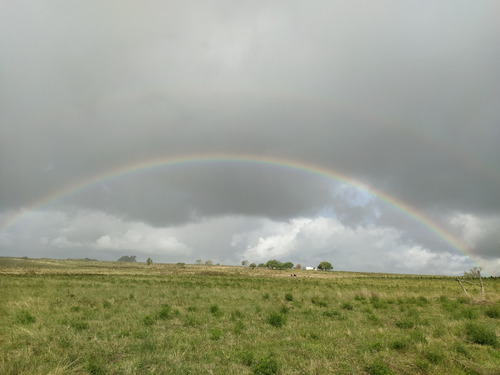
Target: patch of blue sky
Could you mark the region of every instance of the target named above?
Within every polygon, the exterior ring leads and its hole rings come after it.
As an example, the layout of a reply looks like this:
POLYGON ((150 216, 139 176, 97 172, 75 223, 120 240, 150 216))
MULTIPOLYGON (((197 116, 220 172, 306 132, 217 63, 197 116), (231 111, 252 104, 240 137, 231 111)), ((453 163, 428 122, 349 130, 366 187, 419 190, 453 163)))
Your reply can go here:
POLYGON ((318 218, 322 217, 324 218, 328 218, 339 219, 339 216, 337 212, 330 206, 324 206, 322 209, 317 212, 316 217, 318 218))
POLYGON ((345 202, 352 207, 365 207, 372 203, 376 198, 370 193, 366 191, 353 186, 345 184, 342 184, 335 187, 332 193, 333 197, 337 199, 341 199, 345 202))

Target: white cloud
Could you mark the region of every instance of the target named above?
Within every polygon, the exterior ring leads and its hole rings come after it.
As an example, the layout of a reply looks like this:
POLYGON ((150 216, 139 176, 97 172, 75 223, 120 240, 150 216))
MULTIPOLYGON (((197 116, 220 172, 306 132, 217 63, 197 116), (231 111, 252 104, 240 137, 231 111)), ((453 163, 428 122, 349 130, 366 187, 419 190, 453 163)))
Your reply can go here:
POLYGON ((243 241, 247 243, 247 248, 243 254, 244 258, 256 259, 260 261, 289 256, 292 252, 296 250, 297 242, 296 236, 303 230, 303 228, 312 219, 296 219, 288 223, 279 223, 267 221, 264 225, 265 227, 242 236, 241 234, 238 236, 241 243, 242 237, 246 237, 243 241), (253 246, 248 244, 249 241, 255 242, 257 235, 258 237, 257 243, 253 246), (258 235, 264 231, 263 237, 258 235))
MULTIPOLYGON (((330 261, 336 270, 433 274, 460 274, 474 265, 469 257, 445 251, 435 251, 421 244, 412 243, 406 240, 405 232, 388 225, 369 224, 353 226, 344 224, 338 217, 304 217, 281 221, 272 220, 260 217, 226 216, 205 219, 185 225, 169 227, 154 227, 140 221, 131 221, 99 211, 81 210, 69 214, 59 211, 40 211, 25 219, 23 225, 11 227, 2 237, 1 248, 22 249, 24 255, 32 256, 24 249, 31 249, 36 255, 40 250, 51 252, 61 257, 74 257, 92 250, 92 257, 114 259, 117 252, 146 254, 159 261, 193 261, 200 258, 224 264, 240 264, 243 259, 258 263, 273 259, 314 266, 323 260, 330 261)), ((495 223, 466 215, 460 215, 453 220, 454 225, 463 229, 470 240, 474 239, 483 224, 488 223, 488 228, 495 223)), ((485 274, 498 274, 500 263, 476 259, 485 270, 485 274)))
POLYGON ((128 223, 113 234, 107 234, 100 237, 96 240, 94 246, 99 249, 126 250, 149 253, 158 252, 165 252, 186 255, 190 255, 192 251, 188 246, 178 241, 176 237, 172 236, 169 229, 161 228, 153 228, 141 223, 128 223))
POLYGON ((110 250, 114 251, 125 250, 147 253, 174 254, 190 255, 192 251, 188 246, 178 240, 169 228, 158 228, 136 221, 130 221, 99 211, 79 210, 72 213, 57 211, 43 211, 37 212, 24 219, 23 226, 23 235, 21 239, 17 227, 11 228, 11 232, 2 236, 7 245, 25 248, 36 248, 41 247, 45 249, 55 248, 59 249, 84 250, 94 249, 99 250, 110 250), (13 243, 13 238, 18 238, 17 243, 13 243))
POLYGON ((489 274, 498 274, 500 267, 496 268, 496 273, 492 264, 498 263, 498 257, 500 250, 500 233, 498 229, 500 226, 500 216, 496 215, 478 216, 467 213, 455 213, 449 220, 450 225, 458 237, 464 241, 474 255, 477 264, 493 271, 489 274), (491 263, 486 266, 489 261, 491 263))
POLYGON ((493 259, 487 260, 480 258, 478 259, 477 260, 477 265, 483 268, 483 270, 480 274, 487 276, 499 276, 500 274, 500 259, 493 259))
POLYGON ((320 217, 295 219, 288 222, 275 222, 268 220, 263 220, 260 227, 251 231, 234 236, 232 246, 248 245, 241 255, 245 258, 257 262, 263 262, 275 258, 284 261, 288 260, 315 265, 322 260, 327 260, 334 264, 336 269, 359 271, 383 272, 388 269, 402 273, 445 274, 459 274, 471 264, 469 258, 461 255, 448 253, 435 253, 426 248, 404 243, 401 238, 402 234, 396 229, 389 227, 379 227, 371 225, 352 228, 344 225, 335 218, 320 217))
POLYGON ((415 246, 407 248, 400 246, 389 250, 385 255, 388 264, 394 264, 397 272, 406 273, 439 274, 460 274, 472 265, 470 258, 459 254, 454 254, 447 252, 435 253, 427 249, 420 246, 415 246))
POLYGON ((474 247, 479 239, 486 229, 483 221, 474 215, 461 213, 455 213, 449 220, 451 226, 456 230, 457 230, 460 236, 465 242, 469 247, 474 247))
MULTIPOLYGON (((68 240, 65 236, 60 236, 56 238, 55 238, 50 241, 50 245, 51 245, 58 248, 66 248, 81 247, 81 244, 77 242, 73 242, 69 241, 68 240)), ((44 237, 39 241, 43 244, 47 244, 48 240, 44 237)))

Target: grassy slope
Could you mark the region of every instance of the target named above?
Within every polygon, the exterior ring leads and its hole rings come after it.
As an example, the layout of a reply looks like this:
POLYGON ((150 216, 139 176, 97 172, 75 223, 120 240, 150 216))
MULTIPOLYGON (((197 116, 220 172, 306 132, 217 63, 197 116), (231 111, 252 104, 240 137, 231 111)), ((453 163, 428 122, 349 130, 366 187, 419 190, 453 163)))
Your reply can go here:
MULTIPOLYGON (((49 373, 53 374, 162 373, 267 374, 398 373, 500 374, 500 353, 498 345, 500 314, 500 279, 485 279, 486 300, 467 299, 453 278, 332 272, 292 271, 298 277, 290 278, 290 271, 253 270, 240 267, 153 265, 65 260, 0 258, 0 374, 49 373)), ((468 285, 471 294, 478 297, 478 290, 468 285)))

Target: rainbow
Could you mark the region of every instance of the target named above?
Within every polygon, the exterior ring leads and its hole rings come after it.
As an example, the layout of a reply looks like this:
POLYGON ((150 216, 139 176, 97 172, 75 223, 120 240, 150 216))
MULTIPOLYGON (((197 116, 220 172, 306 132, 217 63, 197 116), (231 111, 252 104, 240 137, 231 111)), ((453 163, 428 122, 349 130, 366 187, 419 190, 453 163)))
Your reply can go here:
POLYGON ((453 248, 473 259, 474 255, 468 246, 430 218, 426 216, 410 205, 402 201, 368 185, 331 169, 301 161, 280 158, 240 154, 203 154, 152 159, 121 166, 73 183, 53 192, 18 212, 0 224, 0 234, 19 222, 30 213, 45 207, 77 192, 104 181, 145 170, 151 170, 156 168, 205 162, 231 162, 235 163, 242 162, 266 166, 276 166, 310 173, 348 184, 367 192, 401 212, 427 228, 453 248))

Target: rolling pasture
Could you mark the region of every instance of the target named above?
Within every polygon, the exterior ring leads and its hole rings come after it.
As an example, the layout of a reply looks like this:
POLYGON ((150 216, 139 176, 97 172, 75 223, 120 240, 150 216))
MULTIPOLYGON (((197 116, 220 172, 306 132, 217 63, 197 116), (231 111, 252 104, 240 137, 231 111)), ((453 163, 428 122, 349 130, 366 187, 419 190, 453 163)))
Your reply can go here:
POLYGON ((453 277, 447 277, 292 270, 285 271, 236 267, 105 262, 66 260, 0 258, 0 374, 137 374, 144 373, 167 374, 500 374, 500 278, 484 278, 485 298, 480 296, 479 286, 464 284, 471 297, 465 295, 453 277))

